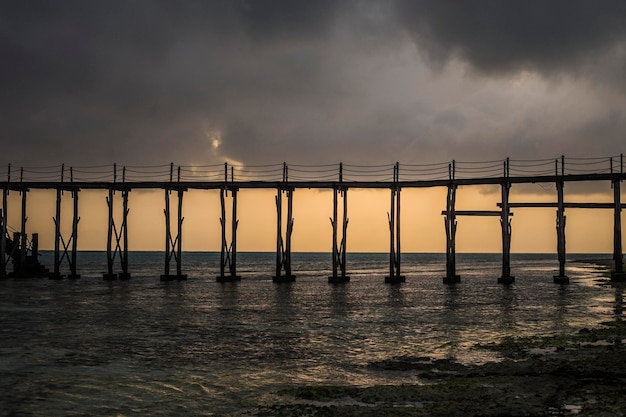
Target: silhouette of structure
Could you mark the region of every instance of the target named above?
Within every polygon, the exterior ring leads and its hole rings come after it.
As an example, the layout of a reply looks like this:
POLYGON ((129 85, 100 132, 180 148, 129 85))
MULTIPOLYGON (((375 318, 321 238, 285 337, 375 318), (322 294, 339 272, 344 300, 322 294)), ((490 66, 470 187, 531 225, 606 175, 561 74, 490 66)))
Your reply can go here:
POLYGON ((37 260, 37 235, 33 234, 32 243, 27 242, 26 225, 27 193, 32 189, 56 189, 54 269, 49 278, 62 279, 61 266, 66 260, 70 272, 67 277, 78 278, 76 259, 79 217, 78 196, 82 189, 106 190, 108 211, 107 268, 104 279, 130 279, 128 252, 128 216, 130 191, 140 189, 163 189, 165 194, 165 224, 164 281, 183 280, 188 276, 182 272, 183 196, 189 189, 206 190, 219 190, 221 214, 221 246, 219 282, 233 282, 242 279, 237 273, 237 194, 242 189, 276 189, 277 222, 275 283, 293 282, 296 278, 292 271, 291 239, 294 229, 293 206, 294 192, 299 188, 329 189, 333 191, 332 242, 332 273, 328 283, 339 284, 350 282, 347 270, 348 190, 353 189, 389 189, 391 194, 388 218, 390 235, 389 272, 384 281, 393 284, 405 282, 406 278, 401 272, 400 223, 401 189, 407 188, 447 187, 446 207, 442 212, 446 237, 446 274, 442 281, 448 285, 461 282, 456 270, 456 234, 459 216, 490 216, 499 218, 501 226, 502 252, 502 272, 497 282, 504 284, 516 282, 511 273, 510 259, 513 209, 532 208, 556 208, 557 249, 559 268, 553 280, 561 285, 569 282, 566 272, 565 210, 571 208, 584 209, 612 209, 614 213, 613 254, 615 268, 611 275, 613 281, 626 281, 623 262, 621 220, 621 182, 625 179, 623 154, 617 157, 528 160, 512 160, 480 162, 457 162, 422 165, 406 165, 360 166, 343 164, 333 165, 274 165, 252 166, 222 164, 190 167, 169 165, 145 167, 85 167, 21 168, 19 180, 12 179, 11 164, 7 166, 6 177, 0 184, 3 192, 0 239, 0 277, 6 277, 9 260, 13 261, 13 275, 20 276, 48 274, 37 260), (457 189, 470 185, 501 186, 501 200, 497 210, 457 210, 456 205, 457 189), (582 203, 564 202, 565 184, 574 182, 610 183, 613 190, 614 203, 582 203), (509 203, 510 189, 516 185, 537 183, 552 184, 556 189, 556 202, 509 203), (7 224, 8 194, 13 191, 21 194, 21 230, 9 238, 7 224), (61 201, 65 191, 71 195, 73 202, 72 232, 66 240, 61 233, 61 201), (121 220, 116 221, 114 206, 117 192, 122 198, 121 220), (174 228, 170 200, 173 192, 178 200, 174 228), (120 260, 121 272, 114 272, 116 257, 120 260), (230 222, 227 219, 227 198, 231 206, 230 222), (59 180, 49 180, 60 172, 59 180))

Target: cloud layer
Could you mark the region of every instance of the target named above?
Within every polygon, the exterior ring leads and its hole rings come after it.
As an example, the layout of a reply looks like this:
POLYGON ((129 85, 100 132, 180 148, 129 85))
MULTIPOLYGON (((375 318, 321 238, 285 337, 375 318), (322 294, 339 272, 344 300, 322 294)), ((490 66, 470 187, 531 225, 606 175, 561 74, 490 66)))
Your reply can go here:
POLYGON ((150 164, 174 161, 181 164, 209 164, 227 159, 249 164, 282 162, 307 163, 350 162, 354 163, 427 162, 455 159, 478 160, 511 157, 542 158, 565 154, 573 156, 608 155, 623 152, 625 73, 626 7, 622 2, 544 1, 351 1, 153 1, 0 1, 0 73, 3 162, 28 165, 65 162, 84 165, 105 163, 150 164))
POLYGON ((465 61, 477 71, 487 76, 496 74, 509 75, 523 70, 534 71, 547 76, 568 73, 583 75, 581 69, 593 64, 601 55, 617 53, 626 38, 626 3, 616 0, 592 2, 582 0, 532 1, 521 1, 505 2, 495 0, 463 1, 418 1, 402 0, 398 5, 403 22, 427 58, 434 64, 441 65, 454 58, 465 61))

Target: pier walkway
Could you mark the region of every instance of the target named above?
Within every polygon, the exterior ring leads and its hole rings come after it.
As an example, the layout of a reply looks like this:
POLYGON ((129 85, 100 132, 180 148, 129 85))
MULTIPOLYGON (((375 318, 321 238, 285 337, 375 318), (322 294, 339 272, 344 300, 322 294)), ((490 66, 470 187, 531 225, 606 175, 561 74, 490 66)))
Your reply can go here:
POLYGON ((108 209, 107 268, 104 279, 129 279, 127 220, 129 208, 129 193, 134 190, 164 190, 165 240, 164 272, 161 280, 183 280, 187 277, 182 270, 183 196, 189 190, 220 190, 221 222, 221 249, 219 282, 237 281, 237 194, 240 189, 276 189, 276 212, 277 218, 275 283, 295 281, 291 266, 291 238, 293 231, 292 199, 297 188, 334 190, 332 228, 332 272, 329 283, 344 283, 349 281, 346 265, 346 248, 348 224, 348 190, 353 189, 390 189, 389 232, 389 274, 384 281, 388 283, 402 283, 406 278, 401 272, 400 223, 401 189, 445 187, 447 191, 446 205, 443 211, 446 237, 446 274, 442 281, 450 285, 461 281, 456 271, 456 230, 459 216, 491 216, 499 218, 502 232, 502 273, 497 282, 508 284, 514 282, 510 267, 511 220, 513 208, 556 208, 557 247, 559 270, 553 281, 563 284, 569 282, 565 270, 565 208, 610 209, 614 214, 614 252, 615 269, 611 276, 614 281, 625 281, 622 248, 620 184, 625 179, 623 154, 611 157, 597 158, 564 158, 533 160, 516 160, 508 158, 502 161, 466 162, 455 161, 420 165, 399 163, 373 166, 343 164, 321 165, 301 165, 277 164, 252 166, 228 163, 202 166, 161 165, 157 166, 121 166, 116 164, 92 167, 67 167, 63 165, 44 167, 5 167, 5 175, 0 172, 0 186, 3 192, 2 208, 0 218, 0 277, 24 276, 32 272, 25 265, 33 256, 27 242, 27 193, 34 189, 56 189, 54 268, 48 275, 53 279, 65 278, 60 272, 63 261, 68 263, 70 279, 79 277, 76 259, 79 216, 78 198, 81 190, 105 190, 108 209), (456 210, 456 193, 459 186, 498 185, 501 190, 501 201, 494 210, 456 210), (613 203, 573 203, 564 201, 564 185, 571 182, 610 183, 613 190, 613 203), (520 184, 543 184, 555 184, 556 200, 552 202, 510 203, 509 196, 511 187, 520 184), (9 237, 7 222, 7 196, 11 191, 21 194, 21 220, 20 231, 9 237), (60 224, 63 191, 68 192, 73 202, 71 235, 63 237, 60 224), (117 220, 113 214, 116 193, 122 196, 122 218, 117 220), (174 211, 176 215, 175 231, 169 226, 174 211), (231 198, 231 213, 226 212, 226 200, 231 198), (13 273, 7 270, 12 259, 13 273), (172 196, 177 208, 172 210, 172 196), (229 227, 231 240, 226 239, 229 227), (286 214, 282 211, 286 199, 286 214))

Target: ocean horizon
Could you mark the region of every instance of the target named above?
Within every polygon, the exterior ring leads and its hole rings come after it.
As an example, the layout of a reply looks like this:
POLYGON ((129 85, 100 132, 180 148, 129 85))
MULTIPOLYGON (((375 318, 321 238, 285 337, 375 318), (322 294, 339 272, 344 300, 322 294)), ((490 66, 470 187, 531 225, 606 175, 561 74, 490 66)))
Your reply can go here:
MULTIPOLYGON (((444 276, 446 272, 446 253, 401 253, 401 274, 408 276, 422 277, 435 274, 444 276)), ((276 273, 276 253, 263 251, 238 251, 237 256, 237 273, 244 278, 272 278, 276 273)), ((346 257, 346 273, 356 277, 363 275, 389 275, 389 252, 347 252, 346 257)), ((200 278, 208 275, 212 278, 220 273, 220 251, 182 251, 181 263, 182 273, 187 274, 189 278, 200 278)), ((328 252, 292 252, 292 273, 300 277, 320 276, 326 278, 332 273, 332 254, 328 252)), ((128 251, 128 270, 132 277, 158 277, 164 272, 165 262, 165 251, 128 251)), ((77 272, 84 278, 99 277, 107 271, 106 251, 97 250, 77 251, 77 272)), ((489 268, 493 270, 493 274, 500 276, 502 253, 456 253, 457 274, 473 275, 474 259, 489 260, 489 268)), ((553 260, 554 270, 558 273, 558 258, 556 253, 511 253, 511 271, 512 275, 528 261, 539 259, 547 265, 553 260)), ((571 263, 599 260, 606 262, 611 260, 612 254, 588 253, 573 253, 567 255, 567 261, 571 263)), ((39 250, 39 260, 47 268, 52 270, 54 263, 54 251, 39 250)), ((115 258, 113 273, 121 272, 119 253, 115 258)), ((68 264, 65 260, 61 265, 60 274, 69 274, 68 264)), ((176 272, 176 263, 174 257, 170 261, 170 273, 176 272)))

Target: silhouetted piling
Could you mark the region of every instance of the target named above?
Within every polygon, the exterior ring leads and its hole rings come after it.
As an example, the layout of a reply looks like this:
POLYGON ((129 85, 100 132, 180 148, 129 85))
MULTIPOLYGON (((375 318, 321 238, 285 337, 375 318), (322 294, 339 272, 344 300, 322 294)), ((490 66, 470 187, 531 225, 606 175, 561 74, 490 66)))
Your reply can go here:
POLYGON ((276 267, 275 274, 273 278, 273 283, 285 283, 294 282, 296 277, 292 272, 291 259, 291 239, 293 228, 293 210, 292 206, 293 188, 287 187, 279 187, 275 198, 277 211, 277 230, 276 253, 276 267), (282 194, 286 193, 287 203, 287 213, 285 235, 283 239, 282 226, 283 221, 282 208, 282 194))
POLYGON ((611 280, 615 282, 622 282, 626 281, 626 273, 624 272, 624 268, 622 248, 621 215, 621 204, 620 189, 621 179, 614 179, 612 182, 614 194, 614 245, 613 258, 615 267, 611 274, 611 280))
POLYGON ((8 236, 7 231, 7 199, 8 191, 7 187, 3 187, 3 195, 2 204, 3 204, 0 215, 0 235, 0 279, 5 279, 8 277, 7 272, 7 240, 8 236))
POLYGON ((241 276, 237 275, 237 230, 238 226, 237 211, 237 188, 224 186, 220 190, 220 197, 221 215, 220 219, 221 229, 221 238, 220 267, 220 274, 216 279, 217 282, 236 282, 241 280, 241 276), (232 198, 231 225, 231 241, 229 245, 227 237, 226 201, 225 200, 230 190, 232 198))
POLYGON ((506 179, 509 177, 509 161, 508 157, 504 164, 504 179, 501 185, 501 215, 500 219, 502 235, 502 274, 500 278, 498 278, 498 283, 505 284, 510 284, 515 281, 515 277, 511 275, 510 260, 511 236, 512 229, 510 216, 511 216, 509 205, 509 194, 511 186, 510 182, 506 179))
MULTIPOLYGON (((165 220, 165 254, 164 273, 160 277, 161 281, 179 281, 187 279, 187 275, 182 273, 182 227, 184 219, 182 215, 183 205, 183 198, 184 192, 188 190, 183 187, 169 185, 165 187, 165 206, 164 210, 165 220), (176 236, 173 236, 171 229, 170 195, 174 189, 176 191, 177 201, 177 219, 176 236), (172 258, 176 265, 176 273, 172 275, 170 269, 172 258)), ((173 182, 173 164, 170 164, 170 184, 173 182)), ((178 167, 177 182, 180 183, 180 167, 178 167)))
MULTIPOLYGON (((390 212, 387 213, 390 233, 389 268, 389 275, 385 277, 385 283, 394 284, 402 283, 406 281, 406 277, 401 274, 401 245, 400 234, 401 230, 400 223, 400 194, 401 188, 396 185, 391 188, 391 193, 390 212)), ((393 180, 396 184, 399 180, 399 162, 394 165, 393 180)))
POLYGON ((460 282, 460 275, 456 274, 456 252, 455 241, 457 225, 455 206, 457 185, 454 180, 455 174, 455 164, 453 160, 453 163, 449 165, 449 176, 450 180, 447 189, 446 209, 444 213, 444 221, 446 236, 446 275, 443 279, 443 284, 454 284, 460 282))
POLYGON ((348 222, 347 213, 347 188, 337 186, 333 191, 333 218, 331 219, 333 243, 332 244, 332 276, 328 277, 328 282, 334 284, 341 284, 350 282, 350 278, 346 273, 346 253, 347 231, 348 222), (341 196, 343 201, 342 226, 342 235, 340 243, 337 241, 338 237, 338 196, 341 196))
MULTIPOLYGON (((556 216, 557 242, 557 249, 559 265, 559 273, 553 277, 555 283, 561 284, 565 284, 569 283, 569 279, 565 273, 566 253, 566 237, 565 232, 566 220, 564 202, 564 192, 563 194, 564 182, 562 178, 556 181, 557 195, 557 204, 558 204, 556 216)), ((561 163, 561 178, 564 174, 564 162, 562 156, 561 163)), ((558 164, 557 166, 557 176, 558 174, 558 164)))

